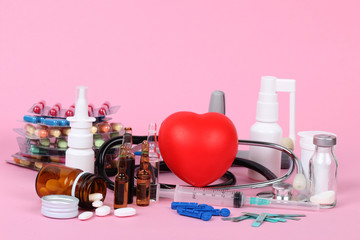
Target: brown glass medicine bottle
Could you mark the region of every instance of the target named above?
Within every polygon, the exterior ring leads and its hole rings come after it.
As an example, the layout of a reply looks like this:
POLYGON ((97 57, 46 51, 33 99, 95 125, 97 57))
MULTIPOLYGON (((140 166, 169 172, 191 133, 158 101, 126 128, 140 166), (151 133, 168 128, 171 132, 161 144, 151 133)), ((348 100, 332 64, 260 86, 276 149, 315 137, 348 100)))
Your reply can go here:
POLYGON ((137 173, 137 177, 136 196, 136 204, 140 206, 148 206, 150 202, 150 184, 151 174, 148 168, 149 166, 149 145, 148 141, 144 140, 142 143, 141 155, 140 162, 140 169, 137 173))
POLYGON ((103 195, 103 199, 105 199, 107 190, 105 181, 100 177, 88 172, 85 172, 79 169, 71 168, 62 165, 52 164, 48 164, 41 168, 37 176, 35 184, 36 191, 39 197, 41 197, 54 194, 59 195, 66 195, 73 196, 79 199, 79 206, 86 209, 93 209, 92 203, 89 198, 91 193, 100 193, 103 195))

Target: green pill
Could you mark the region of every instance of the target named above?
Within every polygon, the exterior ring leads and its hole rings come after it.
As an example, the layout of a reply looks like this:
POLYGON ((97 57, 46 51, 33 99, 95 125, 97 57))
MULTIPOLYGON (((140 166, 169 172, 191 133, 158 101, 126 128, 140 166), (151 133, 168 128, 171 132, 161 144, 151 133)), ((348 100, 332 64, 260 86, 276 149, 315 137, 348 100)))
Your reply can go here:
POLYGON ((38 147, 34 145, 31 145, 30 150, 32 154, 40 154, 44 155, 47 154, 47 150, 43 149, 41 149, 38 147))
POLYGON ((102 139, 102 138, 101 134, 95 134, 94 133, 93 138, 97 140, 98 139, 102 139))
POLYGON ((103 144, 105 141, 102 139, 96 139, 94 142, 95 149, 96 148, 100 148, 103 144))
POLYGON ((58 148, 62 148, 63 149, 68 147, 68 144, 66 140, 64 139, 59 139, 57 143, 58 148))
POLYGON ((119 132, 114 132, 110 133, 110 138, 113 138, 119 136, 119 132))
POLYGON ((48 139, 41 139, 39 140, 40 144, 41 145, 45 147, 49 147, 50 145, 50 140, 48 139))

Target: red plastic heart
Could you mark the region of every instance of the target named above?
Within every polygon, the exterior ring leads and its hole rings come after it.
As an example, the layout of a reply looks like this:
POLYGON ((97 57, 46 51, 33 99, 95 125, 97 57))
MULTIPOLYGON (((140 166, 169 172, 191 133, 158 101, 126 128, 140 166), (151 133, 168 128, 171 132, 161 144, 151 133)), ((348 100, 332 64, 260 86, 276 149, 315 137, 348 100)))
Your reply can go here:
POLYGON ((219 179, 228 170, 235 158, 238 148, 237 130, 231 120, 224 115, 217 113, 212 113, 198 114, 190 112, 177 112, 166 118, 162 123, 159 132, 159 146, 162 157, 171 171, 181 179, 191 185, 199 187, 205 186, 219 179))

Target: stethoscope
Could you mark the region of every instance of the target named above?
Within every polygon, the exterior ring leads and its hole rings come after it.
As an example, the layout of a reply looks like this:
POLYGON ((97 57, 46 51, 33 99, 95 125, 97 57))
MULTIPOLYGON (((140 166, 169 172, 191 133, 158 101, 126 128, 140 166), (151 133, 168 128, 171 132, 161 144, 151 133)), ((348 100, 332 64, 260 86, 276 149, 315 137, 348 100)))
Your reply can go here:
MULTIPOLYGON (((263 166, 247 159, 239 158, 235 158, 233 164, 251 169, 263 175, 268 180, 261 182, 236 185, 235 186, 236 180, 235 176, 231 172, 227 171, 222 178, 224 178, 225 182, 218 184, 206 186, 208 187, 226 190, 235 189, 253 189, 269 187, 275 184, 283 182, 289 178, 293 173, 296 166, 297 174, 294 179, 293 184, 293 188, 299 191, 306 189, 306 182, 302 166, 294 153, 290 150, 278 144, 266 142, 246 140, 238 140, 239 145, 262 147, 271 148, 283 152, 289 156, 289 160, 290 162, 288 170, 283 176, 277 177, 269 170, 263 166)), ((114 189, 114 182, 109 178, 105 168, 105 157, 112 148, 123 143, 123 137, 119 136, 108 140, 102 145, 96 155, 96 160, 95 165, 97 169, 97 173, 104 178, 108 188, 112 190, 114 189)), ((138 144, 147 139, 147 136, 133 136, 133 143, 138 144)), ((162 160, 160 167, 160 171, 171 171, 162 160)), ((165 184, 161 184, 161 188, 173 188, 175 185, 165 184)), ((136 147, 131 150, 136 152, 137 148, 136 147)))

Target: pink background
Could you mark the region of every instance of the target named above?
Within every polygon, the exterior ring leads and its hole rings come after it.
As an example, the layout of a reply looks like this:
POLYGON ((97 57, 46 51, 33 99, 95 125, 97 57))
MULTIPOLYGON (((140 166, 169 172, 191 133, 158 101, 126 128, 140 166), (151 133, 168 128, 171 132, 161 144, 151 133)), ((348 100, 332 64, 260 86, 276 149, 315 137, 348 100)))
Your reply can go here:
MULTIPOLYGON (((88 1, 34 1, 0 0, 0 28, 1 132, 0 183, 3 196, 0 201, 0 239, 41 239, 47 237, 54 239, 75 238, 115 238, 145 236, 150 239, 171 239, 197 238, 202 239, 280 237, 296 239, 314 238, 323 239, 357 239, 360 196, 359 186, 360 180, 357 140, 360 118, 359 110, 360 48, 360 1, 88 1), (33 103, 44 98, 50 105, 60 101, 65 108, 74 102, 76 85, 89 86, 89 101, 99 106, 105 99, 122 108, 113 118, 133 128, 135 134, 145 134, 149 121, 162 122, 169 114, 182 110, 204 113, 207 109, 211 92, 217 89, 226 92, 227 115, 237 127, 239 138, 248 139, 250 126, 254 123, 257 97, 262 75, 297 79, 297 130, 325 130, 338 134, 339 182, 338 205, 334 209, 311 213, 302 221, 274 224, 266 223, 258 229, 250 227, 251 222, 231 223, 215 219, 209 222, 180 217, 169 208, 170 200, 164 200, 150 208, 138 208, 138 217, 119 219, 114 217, 94 218, 87 222, 72 220, 56 220, 45 218, 40 214, 40 201, 34 190, 36 172, 5 164, 18 149, 13 129, 23 126, 20 120, 33 103)), ((286 136, 288 132, 288 115, 287 94, 280 97, 280 123, 286 136)), ((233 209, 233 216, 241 215, 242 209, 233 209)), ((107 201, 111 205, 111 196, 107 201)))

